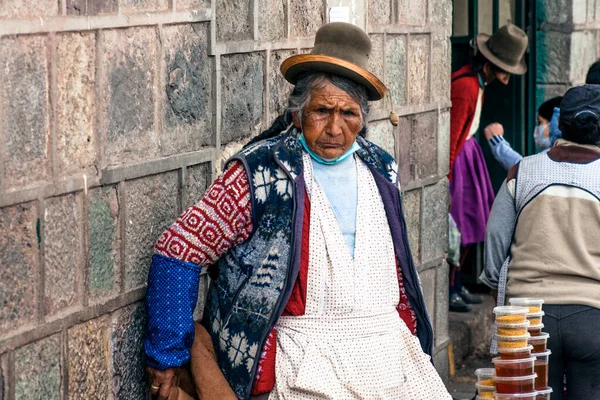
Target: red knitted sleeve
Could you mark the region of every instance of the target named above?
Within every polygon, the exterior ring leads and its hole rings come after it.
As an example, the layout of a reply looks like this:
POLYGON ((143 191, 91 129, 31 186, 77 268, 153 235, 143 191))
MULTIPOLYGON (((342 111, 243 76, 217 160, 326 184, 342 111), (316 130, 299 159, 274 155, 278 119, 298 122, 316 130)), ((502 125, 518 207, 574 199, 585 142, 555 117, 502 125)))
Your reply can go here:
POLYGON ((211 265, 219 259, 226 251, 248 239, 252 231, 252 214, 249 182, 244 167, 240 162, 234 161, 228 167, 222 175, 217 178, 197 204, 187 209, 160 237, 154 248, 156 253, 169 257, 203 266, 211 265))

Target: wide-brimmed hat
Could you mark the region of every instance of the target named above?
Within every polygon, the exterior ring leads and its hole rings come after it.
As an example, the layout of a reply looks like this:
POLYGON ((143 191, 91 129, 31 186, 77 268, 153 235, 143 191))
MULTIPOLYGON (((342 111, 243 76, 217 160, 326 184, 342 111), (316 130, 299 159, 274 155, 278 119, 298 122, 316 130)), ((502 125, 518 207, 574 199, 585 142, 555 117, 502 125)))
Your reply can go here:
POLYGON ((524 55, 528 45, 528 38, 525 32, 513 24, 508 24, 498 29, 492 36, 483 33, 478 35, 476 39, 477 49, 492 63, 503 70, 512 74, 521 75, 527 73, 527 67, 524 60, 524 55))
POLYGON ((348 78, 364 86, 367 90, 369 100, 380 100, 385 96, 387 89, 380 79, 368 70, 368 61, 372 48, 369 36, 360 28, 352 24, 340 22, 324 24, 316 33, 314 46, 311 53, 292 56, 284 61, 281 66, 281 71, 286 80, 295 85, 302 74, 308 72, 321 72, 338 75, 348 78))

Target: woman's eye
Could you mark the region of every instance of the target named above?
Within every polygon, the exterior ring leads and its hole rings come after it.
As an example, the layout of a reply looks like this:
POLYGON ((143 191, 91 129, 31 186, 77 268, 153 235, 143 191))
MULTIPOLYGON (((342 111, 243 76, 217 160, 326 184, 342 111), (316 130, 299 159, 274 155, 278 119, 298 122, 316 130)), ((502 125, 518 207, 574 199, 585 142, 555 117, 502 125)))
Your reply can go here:
POLYGON ((349 110, 345 110, 344 112, 343 110, 343 115, 348 116, 356 116, 356 113, 353 111, 349 110))
POLYGON ((320 113, 327 113, 330 111, 327 108, 321 107, 316 110, 316 111, 320 113))

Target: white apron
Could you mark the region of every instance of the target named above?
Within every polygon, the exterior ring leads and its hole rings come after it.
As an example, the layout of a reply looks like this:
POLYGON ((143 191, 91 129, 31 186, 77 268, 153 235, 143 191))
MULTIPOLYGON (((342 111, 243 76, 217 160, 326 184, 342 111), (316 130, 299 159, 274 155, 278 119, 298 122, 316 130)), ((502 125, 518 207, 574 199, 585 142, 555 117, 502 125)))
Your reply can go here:
POLYGON ((375 182, 368 168, 357 157, 358 211, 356 223, 355 259, 351 256, 331 207, 318 183, 314 182, 311 159, 304 153, 304 170, 307 189, 311 201, 309 265, 305 316, 281 317, 277 323, 276 383, 269 399, 383 399, 430 400, 451 398, 416 337, 412 335, 396 310, 400 296, 393 243, 383 204, 375 182))

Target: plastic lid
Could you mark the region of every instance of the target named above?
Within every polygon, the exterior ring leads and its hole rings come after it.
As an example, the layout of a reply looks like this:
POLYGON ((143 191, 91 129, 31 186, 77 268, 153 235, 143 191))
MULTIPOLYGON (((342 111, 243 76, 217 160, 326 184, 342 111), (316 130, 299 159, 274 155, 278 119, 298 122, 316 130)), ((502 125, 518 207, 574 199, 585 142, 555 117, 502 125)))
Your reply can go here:
MULTIPOLYGON (((543 329, 545 325, 542 323, 543 324, 529 325, 528 329, 543 329)), ((529 322, 528 320, 527 322, 529 322)))
POLYGON ((532 353, 532 356, 528 358, 518 359, 503 359, 499 357, 492 358, 492 363, 497 364, 495 363, 506 364, 512 364, 524 362, 533 362, 537 359, 535 358, 532 353))
POLYGON ((510 398, 508 399, 517 398, 523 398, 532 397, 536 396, 539 392, 535 391, 536 392, 527 393, 509 394, 505 394, 494 392, 493 396, 497 399, 510 398))
MULTIPOLYGON (((499 341, 515 341, 526 340, 530 338, 530 334, 526 333, 525 335, 521 335, 509 336, 495 334, 496 338, 499 341)), ((538 336, 537 336, 535 337, 540 337, 538 336)))
POLYGON ((514 329, 521 328, 530 328, 531 326, 529 321, 524 321, 526 322, 516 323, 495 323, 496 327, 503 328, 516 328, 514 329))
POLYGON ((493 309, 494 313, 498 315, 512 315, 527 314, 529 311, 529 309, 524 307, 508 306, 498 306, 493 309))
POLYGON ((546 389, 541 390, 537 390, 537 394, 542 395, 549 394, 553 392, 553 389, 551 387, 547 387, 546 389))
POLYGON ((535 357, 548 356, 553 353, 549 349, 544 352, 540 353, 531 353, 531 357, 535 357))
POLYGON ((526 306, 531 305, 542 304, 545 302, 544 299, 536 298, 511 298, 508 300, 511 305, 518 306, 526 306))
POLYGON ((533 375, 524 376, 508 377, 501 377, 495 376, 495 381, 499 382, 514 381, 518 381, 531 380, 536 378, 538 374, 534 373, 533 375))
POLYGON ((521 348, 505 348, 499 349, 499 353, 513 353, 526 351, 530 351, 533 349, 533 345, 528 345, 528 346, 521 348))
POLYGON ((541 334, 539 335, 534 336, 530 336, 529 340, 539 340, 546 339, 546 341, 549 337, 550 336, 549 333, 541 332, 541 334))
POLYGON ((538 311, 540 312, 535 312, 531 313, 527 312, 527 315, 526 315, 528 319, 534 318, 541 317, 545 315, 545 312, 543 311, 538 311))
POLYGON ((479 377, 480 376, 488 376, 492 377, 495 376, 495 368, 479 368, 475 370, 475 375, 479 377))
POLYGON ((493 385, 490 386, 486 385, 481 385, 480 383, 476 383, 475 385, 478 390, 489 391, 493 391, 495 390, 495 386, 493 385))

